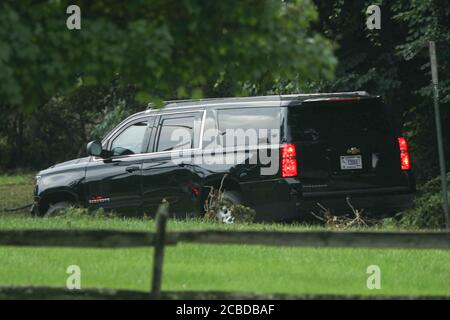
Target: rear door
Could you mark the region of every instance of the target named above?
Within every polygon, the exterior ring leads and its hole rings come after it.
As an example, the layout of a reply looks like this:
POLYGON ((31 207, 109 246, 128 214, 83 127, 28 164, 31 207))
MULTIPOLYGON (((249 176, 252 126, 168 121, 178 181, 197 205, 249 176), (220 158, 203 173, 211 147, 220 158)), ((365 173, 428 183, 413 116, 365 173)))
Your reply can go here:
POLYGON ((200 139, 204 110, 195 111, 164 113, 160 116, 155 124, 154 134, 150 142, 149 151, 143 162, 142 175, 143 207, 147 213, 154 214, 163 197, 171 204, 171 213, 184 217, 198 211, 197 204, 199 189, 198 176, 195 172, 196 166, 193 160, 196 152, 200 151, 201 146, 200 139))
POLYGON ((397 137, 386 114, 382 101, 377 98, 337 98, 314 101, 306 101, 302 105, 289 107, 288 114, 288 121, 290 133, 290 139, 297 144, 298 162, 298 170, 303 186, 304 192, 333 191, 352 192, 386 187, 407 186, 407 181, 400 168, 397 137))

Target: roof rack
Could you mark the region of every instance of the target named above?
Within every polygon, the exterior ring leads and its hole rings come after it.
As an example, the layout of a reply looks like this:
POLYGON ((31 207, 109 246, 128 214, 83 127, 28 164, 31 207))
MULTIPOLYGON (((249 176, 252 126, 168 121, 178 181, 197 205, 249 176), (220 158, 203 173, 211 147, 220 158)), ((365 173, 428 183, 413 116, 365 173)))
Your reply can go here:
MULTIPOLYGON (((234 97, 209 98, 199 99, 193 99, 171 100, 164 101, 166 106, 166 107, 170 107, 193 106, 203 104, 208 104, 212 102, 239 102, 266 101, 297 100, 303 100, 312 97, 344 96, 370 96, 370 94, 365 91, 354 91, 352 92, 345 92, 323 93, 304 93, 292 94, 278 95, 256 96, 234 97)), ((148 103, 148 109, 154 109, 152 103, 148 103)))
POLYGON ((352 91, 350 92, 342 92, 322 93, 309 93, 289 94, 279 96, 288 98, 293 97, 293 98, 298 97, 320 96, 329 96, 348 95, 370 95, 365 91, 352 91))
POLYGON ((265 100, 269 99, 272 100, 277 100, 281 98, 312 96, 318 96, 341 95, 370 95, 365 91, 354 91, 350 92, 345 92, 323 93, 303 93, 289 94, 277 95, 255 96, 229 97, 204 98, 200 99, 168 100, 164 102, 168 104, 174 103, 197 102, 222 101, 220 100, 244 100, 248 99, 265 100))

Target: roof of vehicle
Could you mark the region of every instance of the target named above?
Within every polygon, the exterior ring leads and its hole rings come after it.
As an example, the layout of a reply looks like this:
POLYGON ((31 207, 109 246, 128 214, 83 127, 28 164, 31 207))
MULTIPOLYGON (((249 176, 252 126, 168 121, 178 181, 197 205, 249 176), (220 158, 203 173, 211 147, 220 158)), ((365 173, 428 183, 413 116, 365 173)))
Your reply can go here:
MULTIPOLYGON (((244 103, 249 105, 272 106, 283 106, 301 103, 307 101, 325 100, 335 98, 357 97, 362 98, 378 98, 380 96, 372 95, 364 91, 355 91, 353 92, 318 93, 297 94, 277 95, 242 97, 208 98, 207 99, 187 100, 175 100, 165 101, 164 110, 182 109, 186 109, 198 107, 228 106, 235 104, 240 104, 244 103)), ((148 104, 148 109, 134 115, 153 112, 160 110, 160 108, 154 108, 152 104, 148 104)))
MULTIPOLYGON (((214 98, 191 100, 177 100, 165 101, 165 106, 162 108, 154 108, 152 104, 148 104, 148 109, 131 115, 124 120, 119 125, 154 112, 165 110, 163 111, 185 110, 208 107, 221 106, 228 106, 239 105, 269 107, 277 107, 293 105, 297 105, 304 102, 313 101, 326 100, 338 98, 354 98, 369 99, 380 98, 380 96, 370 94, 364 91, 355 91, 353 92, 317 93, 298 94, 278 95, 243 97, 236 97, 214 98)), ((105 140, 111 133, 104 138, 105 140)))

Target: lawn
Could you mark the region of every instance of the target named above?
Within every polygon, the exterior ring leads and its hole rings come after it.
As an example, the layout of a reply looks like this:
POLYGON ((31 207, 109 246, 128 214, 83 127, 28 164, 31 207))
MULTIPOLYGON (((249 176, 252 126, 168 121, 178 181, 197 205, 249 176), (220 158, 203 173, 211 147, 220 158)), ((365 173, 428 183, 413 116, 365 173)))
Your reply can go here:
MULTIPOLYGON (((163 290, 204 290, 331 294, 394 295, 450 295, 450 252, 442 250, 406 250, 297 248, 241 245, 211 245, 179 244, 166 250, 164 269, 163 290), (366 284, 368 275, 366 271, 369 265, 378 265, 381 270, 381 290, 368 290, 366 284)), ((66 270, 69 265, 78 265, 81 269, 81 288, 102 287, 149 290, 152 259, 152 248, 126 249, 88 249, 0 247, 0 285, 49 285, 64 288, 67 277, 66 270)), ((0 230, 23 229, 105 229, 154 231, 154 220, 131 219, 78 215, 50 218, 31 218, 25 213, 0 215, 0 230)), ((197 220, 183 221, 169 221, 168 230, 218 229, 245 230, 304 230, 318 227, 272 224, 234 225, 219 225, 197 220)), ((10 188, 31 190, 28 180, 0 186, 2 192, 10 188)), ((24 194, 19 195, 11 191, 9 203, 21 204, 18 199, 28 199, 24 194)))
POLYGON ((33 187, 34 175, 27 173, 21 173, 23 174, 6 175, 6 174, 0 175, 0 212, 7 208, 11 208, 20 207, 32 203, 33 199, 32 195, 33 191, 33 187))

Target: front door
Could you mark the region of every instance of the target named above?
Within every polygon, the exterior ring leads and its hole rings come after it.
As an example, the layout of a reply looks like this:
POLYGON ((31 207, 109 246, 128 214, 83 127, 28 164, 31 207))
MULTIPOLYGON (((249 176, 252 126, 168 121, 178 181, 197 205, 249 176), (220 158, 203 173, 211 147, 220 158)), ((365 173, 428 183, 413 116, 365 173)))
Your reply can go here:
POLYGON ((109 159, 93 158, 87 167, 86 177, 87 195, 87 202, 90 208, 100 208, 111 209, 115 211, 129 215, 141 215, 142 209, 141 174, 144 155, 142 153, 147 147, 148 140, 150 133, 149 118, 141 118, 124 125, 107 143, 106 147, 112 155, 109 159))

